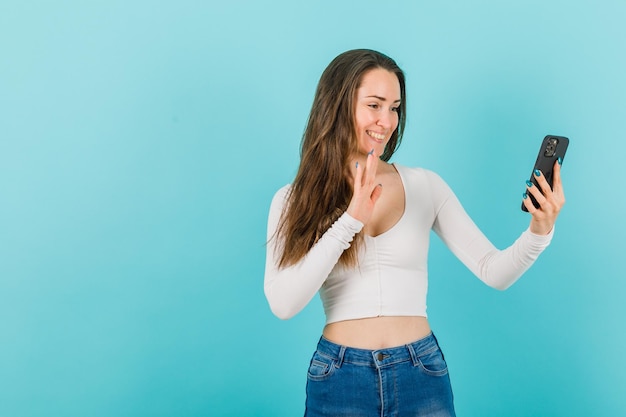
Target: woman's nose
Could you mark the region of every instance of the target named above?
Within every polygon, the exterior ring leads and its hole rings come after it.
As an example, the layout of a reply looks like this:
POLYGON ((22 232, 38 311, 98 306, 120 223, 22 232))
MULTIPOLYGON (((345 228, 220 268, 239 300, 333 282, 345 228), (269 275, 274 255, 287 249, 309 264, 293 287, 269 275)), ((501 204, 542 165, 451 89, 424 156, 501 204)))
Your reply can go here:
POLYGON ((391 128, 392 124, 393 124, 392 117, 394 117, 394 115, 389 112, 382 112, 380 115, 378 122, 378 125, 387 129, 391 128))

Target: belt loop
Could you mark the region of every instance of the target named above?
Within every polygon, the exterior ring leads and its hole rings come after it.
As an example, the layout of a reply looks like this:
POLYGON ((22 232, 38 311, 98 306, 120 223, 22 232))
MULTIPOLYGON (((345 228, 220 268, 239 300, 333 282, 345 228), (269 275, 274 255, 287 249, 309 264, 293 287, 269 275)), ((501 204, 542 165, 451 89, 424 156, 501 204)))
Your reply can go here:
POLYGON ((418 366, 419 364, 419 360, 412 345, 413 344, 407 344, 406 346, 410 354, 413 364, 413 366, 418 366))
POLYGON ((434 340, 436 345, 441 354, 444 361, 445 361, 445 356, 443 352, 435 335, 434 332, 431 332, 431 334, 434 340))
POLYGON ((344 359, 346 348, 346 346, 342 345, 341 344, 340 349, 338 354, 337 363, 337 368, 341 368, 344 359))

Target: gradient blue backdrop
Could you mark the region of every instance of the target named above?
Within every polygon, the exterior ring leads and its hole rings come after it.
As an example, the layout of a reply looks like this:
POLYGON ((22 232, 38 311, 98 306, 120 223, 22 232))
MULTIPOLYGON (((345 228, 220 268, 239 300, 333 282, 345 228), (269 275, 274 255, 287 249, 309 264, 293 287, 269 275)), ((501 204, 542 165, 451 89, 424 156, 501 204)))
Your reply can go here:
POLYGON ((325 318, 318 299, 286 323, 272 316, 262 293, 266 215, 274 191, 291 180, 298 164, 298 146, 318 78, 330 60, 344 50, 361 47, 379 49, 395 58, 408 77, 408 125, 404 142, 394 161, 434 169, 449 182, 479 226, 498 246, 509 245, 527 225, 528 216, 519 210, 521 195, 542 137, 550 132, 572 139, 563 172, 567 198, 552 245, 518 284, 503 293, 484 287, 434 238, 430 256, 429 317, 448 358, 459 416, 613 416, 626 414, 624 216, 626 93, 626 3, 622 1, 473 1, 469 2, 381 1, 170 1, 4 1, 0 5, 0 417, 57 416, 298 416, 303 410, 306 367, 325 318))

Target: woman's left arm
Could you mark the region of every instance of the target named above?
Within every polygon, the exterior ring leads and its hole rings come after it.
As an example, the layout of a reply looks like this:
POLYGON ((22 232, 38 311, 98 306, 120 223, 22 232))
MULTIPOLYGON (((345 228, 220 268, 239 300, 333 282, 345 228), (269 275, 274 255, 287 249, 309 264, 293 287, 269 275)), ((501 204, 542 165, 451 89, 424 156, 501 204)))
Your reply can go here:
POLYGON ((550 243, 554 232, 554 224, 565 199, 564 199, 559 167, 555 167, 554 177, 554 191, 552 191, 542 174, 537 179, 542 189, 547 189, 546 196, 541 195, 537 187, 529 187, 529 192, 536 197, 541 205, 539 209, 533 207, 529 197, 524 200, 524 204, 532 206, 528 209, 532 215, 530 227, 521 234, 513 244, 502 250, 495 247, 476 225, 466 212, 448 185, 436 174, 429 172, 429 177, 435 212, 435 221, 432 228, 451 251, 479 278, 490 287, 503 290, 509 287, 527 270, 550 243))

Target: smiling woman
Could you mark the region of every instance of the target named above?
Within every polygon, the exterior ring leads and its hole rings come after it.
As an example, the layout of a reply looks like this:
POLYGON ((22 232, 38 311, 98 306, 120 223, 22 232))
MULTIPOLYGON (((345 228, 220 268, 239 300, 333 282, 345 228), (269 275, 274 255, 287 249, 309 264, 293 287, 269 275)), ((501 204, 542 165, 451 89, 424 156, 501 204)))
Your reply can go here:
POLYGON ((560 177, 560 164, 555 164, 553 190, 542 175, 536 176, 539 187, 531 185, 527 191, 538 199, 540 207, 536 208, 526 199, 525 204, 532 216, 531 225, 509 248, 497 250, 471 220, 447 184, 432 171, 387 163, 400 143, 405 123, 405 75, 391 58, 373 50, 352 50, 340 55, 331 62, 320 79, 302 144, 300 167, 293 183, 279 190, 272 201, 268 223, 268 241, 265 278, 265 293, 273 312, 283 320, 294 316, 319 292, 324 305, 326 325, 308 371, 306 416, 331 416, 344 415, 377 416, 386 413, 397 415, 455 416, 453 397, 446 362, 428 321, 426 312, 427 264, 430 231, 434 230, 458 258, 481 280, 494 288, 507 289, 527 270, 551 241, 553 226, 564 200, 560 177))
MULTIPOLYGON (((368 155, 372 155, 372 145, 367 145, 359 151, 359 144, 355 137, 361 129, 356 126, 357 122, 355 115, 357 91, 364 95, 374 94, 363 89, 363 76, 374 69, 393 73, 396 79, 387 87, 393 90, 396 82, 400 91, 392 91, 398 97, 403 97, 405 92, 404 74, 392 59, 376 52, 367 50, 353 50, 340 55, 329 65, 321 76, 301 146, 301 163, 292 187, 289 205, 291 209, 287 211, 277 233, 285 240, 279 259, 279 266, 286 267, 302 259, 312 246, 347 209, 353 198, 353 179, 359 164, 363 167, 368 155)), ((390 134, 384 147, 378 147, 382 160, 387 162, 400 144, 405 124, 405 103, 401 102, 396 107, 397 121, 394 129, 388 129, 390 134)), ((341 254, 339 263, 356 266, 356 254, 363 238, 358 235, 352 245, 341 254)), ((359 210, 361 206, 353 204, 352 210, 359 210)), ((361 136, 367 136, 366 132, 361 132, 361 136)), ((380 87, 369 85, 376 90, 380 87)))
POLYGON ((358 150, 361 155, 365 155, 372 151, 379 155, 383 153, 387 142, 399 124, 398 111, 401 100, 401 95, 399 81, 394 73, 378 67, 366 73, 363 77, 361 85, 357 91, 355 118, 358 150))
MULTIPOLYGON (((366 73, 363 77, 361 84, 356 93, 357 99, 355 105, 355 117, 356 138, 358 149, 353 158, 357 161, 354 166, 354 176, 359 166, 366 166, 368 154, 382 155, 393 132, 397 129, 399 121, 398 113, 401 100, 400 84, 396 75, 392 72, 382 68, 376 68, 366 73)), ((372 215, 376 218, 365 224, 363 231, 366 235, 375 236, 382 234, 398 221, 404 211, 404 191, 396 169, 385 163, 379 163, 378 186, 385 190, 384 198, 377 197, 372 215)), ((356 204, 348 207, 349 213, 356 209, 356 204)), ((375 189, 375 193, 382 195, 381 189, 375 189)))

